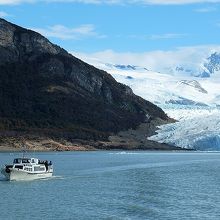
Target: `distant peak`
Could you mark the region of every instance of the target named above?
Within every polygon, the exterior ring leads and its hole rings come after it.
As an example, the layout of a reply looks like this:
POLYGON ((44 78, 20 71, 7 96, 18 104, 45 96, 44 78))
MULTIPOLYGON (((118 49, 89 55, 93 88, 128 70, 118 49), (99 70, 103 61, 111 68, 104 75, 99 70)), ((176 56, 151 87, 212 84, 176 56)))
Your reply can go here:
POLYGON ((105 66, 108 68, 112 69, 116 69, 126 71, 150 71, 146 68, 141 66, 139 66, 128 64, 115 64, 105 63, 105 66))

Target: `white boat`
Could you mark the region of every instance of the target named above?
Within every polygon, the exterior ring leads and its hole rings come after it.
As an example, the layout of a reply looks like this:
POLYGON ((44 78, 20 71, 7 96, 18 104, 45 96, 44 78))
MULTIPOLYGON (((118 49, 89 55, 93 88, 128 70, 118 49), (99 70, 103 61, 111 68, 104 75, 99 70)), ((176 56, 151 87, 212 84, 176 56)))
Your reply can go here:
POLYGON ((7 165, 6 164, 4 168, 2 168, 1 172, 6 178, 6 179, 11 181, 14 180, 16 181, 21 180, 33 180, 37 179, 48 178, 52 176, 53 172, 53 166, 51 160, 50 162, 46 161, 40 161, 39 159, 35 158, 15 158, 12 165, 7 165))

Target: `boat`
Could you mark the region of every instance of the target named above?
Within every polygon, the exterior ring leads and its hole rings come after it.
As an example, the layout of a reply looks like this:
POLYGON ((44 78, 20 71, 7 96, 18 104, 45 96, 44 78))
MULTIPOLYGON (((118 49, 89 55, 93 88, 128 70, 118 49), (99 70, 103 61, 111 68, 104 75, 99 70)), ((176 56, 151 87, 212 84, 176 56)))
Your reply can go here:
POLYGON ((46 159, 46 161, 42 161, 36 158, 15 158, 13 162, 13 163, 14 164, 6 165, 1 169, 1 173, 5 176, 7 180, 13 181, 26 180, 31 180, 47 178, 52 177, 53 171, 53 166, 51 160, 49 163, 46 159))

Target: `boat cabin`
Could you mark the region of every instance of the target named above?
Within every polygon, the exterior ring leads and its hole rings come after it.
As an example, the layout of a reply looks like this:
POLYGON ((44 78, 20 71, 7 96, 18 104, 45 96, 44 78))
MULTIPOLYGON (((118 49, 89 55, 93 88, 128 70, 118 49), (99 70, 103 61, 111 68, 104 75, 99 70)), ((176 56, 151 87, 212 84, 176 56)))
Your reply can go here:
POLYGON ((13 162, 13 165, 7 165, 7 168, 14 168, 19 170, 23 170, 29 172, 45 172, 49 170, 51 171, 52 169, 52 164, 51 160, 48 164, 48 161, 42 161, 36 158, 15 158, 13 162))

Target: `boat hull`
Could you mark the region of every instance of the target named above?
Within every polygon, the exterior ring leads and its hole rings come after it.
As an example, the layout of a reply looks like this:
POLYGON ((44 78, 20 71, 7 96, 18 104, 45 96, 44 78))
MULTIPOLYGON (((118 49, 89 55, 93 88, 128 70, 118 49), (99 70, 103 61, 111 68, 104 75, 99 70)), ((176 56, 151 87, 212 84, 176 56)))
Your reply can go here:
POLYGON ((52 177, 53 172, 47 172, 35 173, 27 172, 23 170, 14 169, 10 169, 10 171, 9 173, 4 170, 6 169, 2 169, 1 172, 5 177, 7 180, 12 181, 21 181, 30 180, 43 179, 52 177))

